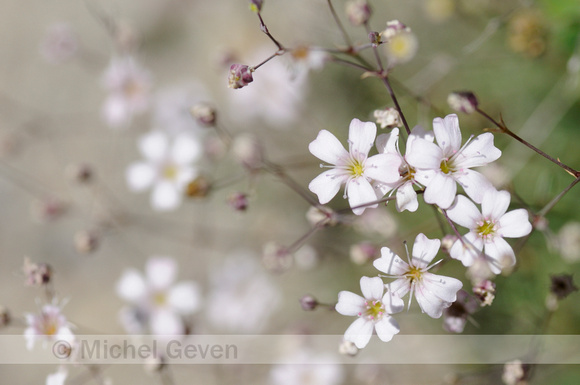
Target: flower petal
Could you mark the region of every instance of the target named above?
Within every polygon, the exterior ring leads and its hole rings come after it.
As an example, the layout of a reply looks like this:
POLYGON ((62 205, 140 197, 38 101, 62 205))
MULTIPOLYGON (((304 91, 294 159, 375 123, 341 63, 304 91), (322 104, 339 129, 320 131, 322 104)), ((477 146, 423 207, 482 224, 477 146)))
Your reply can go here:
POLYGON ((503 238, 496 236, 493 241, 485 243, 484 249, 490 269, 495 274, 499 274, 505 268, 514 266, 516 262, 515 254, 511 246, 503 238))
POLYGON ((171 150, 171 159, 175 164, 182 165, 187 165, 200 158, 202 151, 202 147, 197 138, 192 137, 192 135, 186 134, 182 134, 177 136, 174 140, 171 150))
POLYGON ((492 185, 486 177, 482 174, 473 170, 465 169, 460 172, 454 174, 457 181, 463 188, 465 192, 471 199, 477 203, 482 203, 484 193, 489 189, 493 189, 492 185))
POLYGON ((377 149, 378 153, 385 153, 398 154, 397 146, 396 145, 399 139, 399 130, 396 126, 390 133, 380 135, 376 138, 375 145, 377 149))
POLYGON ((362 177, 350 180, 347 184, 346 190, 350 207, 355 215, 360 215, 364 212, 366 208, 373 208, 378 207, 378 204, 374 204, 361 207, 357 207, 376 200, 376 195, 373 188, 367 179, 362 177))
POLYGON ((357 318, 347 329, 344 335, 344 339, 347 341, 353 342, 357 348, 361 349, 365 347, 368 343, 372 335, 374 326, 372 321, 367 320, 363 318, 357 318))
POLYGON ((394 335, 399 333, 400 329, 398 324, 394 318, 388 316, 384 316, 381 320, 375 323, 374 327, 379 338, 384 342, 388 342, 392 339, 394 335))
POLYGON ((381 247, 381 257, 373 261, 373 266, 380 271, 393 276, 401 276, 405 274, 409 269, 409 265, 398 256, 392 252, 389 248, 385 247, 381 247))
POLYGON ((169 290, 167 298, 168 302, 174 310, 181 314, 190 314, 196 311, 200 306, 201 301, 200 288, 194 281, 187 281, 178 283, 169 290))
POLYGON ((501 151, 493 145, 494 138, 492 133, 484 133, 469 142, 457 156, 454 164, 459 168, 467 168, 483 166, 496 160, 501 156, 501 151))
POLYGON ((443 119, 438 117, 433 120, 433 131, 438 145, 446 156, 450 156, 460 149, 462 140, 457 114, 450 114, 443 119))
POLYGON ((389 292, 401 298, 405 296, 411 289, 411 284, 409 279, 402 277, 391 282, 385 285, 389 292))
POLYGON ((388 314, 394 314, 400 312, 404 309, 404 302, 399 295, 393 292, 387 291, 383 297, 382 302, 385 308, 385 312, 388 314))
POLYGON ((522 208, 511 211, 507 213, 501 217, 498 223, 499 227, 498 231, 498 235, 504 237, 513 238, 517 238, 522 237, 527 235, 531 232, 532 228, 528 218, 529 218, 527 210, 522 208))
POLYGON ((497 220, 501 218, 506 212, 509 206, 511 198, 509 191, 498 191, 493 187, 483 193, 483 199, 481 203, 482 213, 483 217, 493 220, 497 220))
POLYGON ((464 196, 458 195, 455 200, 452 206, 447 210, 447 214, 450 219, 457 224, 463 227, 470 229, 475 229, 477 226, 477 222, 482 219, 482 215, 477 208, 473 202, 464 196))
POLYGON ((445 158, 440 147, 433 143, 421 138, 416 138, 413 142, 412 147, 406 150, 405 159, 413 167, 421 169, 431 169, 440 170, 441 161, 445 158))
POLYGON ((358 158, 361 155, 367 156, 374 143, 377 131, 376 124, 372 122, 363 122, 355 118, 351 122, 349 128, 349 132, 350 154, 358 158))
POLYGON ((397 210, 400 212, 407 210, 411 212, 415 212, 418 208, 419 202, 418 204, 417 194, 413 187, 413 184, 409 182, 402 184, 397 190, 396 195, 396 202, 397 210))
POLYGON ((475 232, 471 231, 463 237, 465 243, 461 242, 461 240, 457 240, 453 245, 450 251, 450 256, 453 258, 461 261, 463 265, 467 267, 472 265, 483 249, 483 241, 475 232))
POLYGON ((428 315, 433 318, 440 318, 444 309, 450 306, 451 302, 445 301, 438 297, 431 291, 423 285, 417 285, 415 288, 415 297, 422 311, 428 315))
POLYGON ((126 171, 126 178, 129 189, 134 192, 139 192, 145 190, 151 186, 155 178, 156 174, 156 170, 151 164, 144 162, 137 162, 139 163, 134 163, 129 166, 126 171))
POLYGON ((437 297, 446 302, 455 302, 457 298, 457 293, 463 286, 462 282, 455 278, 424 272, 423 277, 422 284, 431 292, 437 297))
POLYGON ((369 278, 371 277, 363 276, 360 281, 361 289, 363 295, 366 300, 381 300, 383 296, 384 289, 384 285, 382 279, 378 277, 369 278))
POLYGON ((172 210, 178 207, 182 200, 181 192, 178 189, 176 185, 170 182, 163 181, 156 184, 151 195, 151 199, 150 199, 153 209, 160 211, 167 211, 172 210))
POLYGON ((397 154, 378 154, 367 159, 364 168, 364 176, 384 183, 393 183, 400 179, 399 168, 402 161, 401 157, 397 154))
POLYGON ((151 330, 155 335, 160 336, 165 336, 180 335, 184 333, 185 329, 183 321, 179 315, 170 310, 166 309, 161 309, 163 310, 158 310, 152 313, 150 321, 150 326, 151 330))
POLYGON ((177 269, 177 264, 173 258, 169 257, 151 257, 147 262, 145 268, 148 284, 155 290, 163 290, 168 289, 175 280, 177 269))
POLYGON ((335 135, 326 130, 321 130, 316 139, 309 144, 309 150, 314 156, 327 163, 335 165, 341 162, 341 160, 348 158, 349 155, 335 135))
POLYGON ((414 243, 412 253, 412 264, 416 267, 423 269, 427 267, 431 262, 436 255, 439 250, 441 242, 439 239, 434 239, 432 240, 426 237, 424 234, 420 233, 417 236, 414 243))
POLYGON ((147 290, 145 279, 141 273, 135 269, 127 269, 123 274, 118 282, 116 286, 116 291, 118 296, 127 301, 134 303, 139 301, 145 297, 147 290))
POLYGON ((425 202, 431 204, 436 204, 443 209, 447 209, 453 202, 456 194, 457 186, 454 178, 446 174, 437 171, 427 186, 424 195, 425 202))
POLYGON ((317 195, 319 200, 320 204, 326 204, 337 194, 343 182, 344 182, 349 178, 339 169, 332 169, 325 171, 312 180, 308 186, 309 190, 317 195))
POLYGON ((335 310, 340 314, 348 316, 356 316, 364 310, 365 304, 365 299, 359 295, 348 291, 341 291, 338 295, 338 302, 335 306, 335 310))
POLYGON ((140 138, 138 142, 138 146, 143 156, 149 161, 157 163, 163 161, 166 157, 169 145, 167 135, 160 131, 153 131, 149 133, 144 135, 140 138))

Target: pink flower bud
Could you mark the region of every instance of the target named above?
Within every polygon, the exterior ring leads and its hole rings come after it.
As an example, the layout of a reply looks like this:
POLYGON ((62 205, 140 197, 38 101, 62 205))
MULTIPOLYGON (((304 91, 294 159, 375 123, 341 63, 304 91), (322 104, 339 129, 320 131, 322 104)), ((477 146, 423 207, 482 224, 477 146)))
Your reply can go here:
POLYGON ((318 301, 312 296, 310 295, 305 295, 300 299, 300 303, 303 310, 307 311, 311 311, 315 309, 319 305, 318 301))
POLYGON ((352 0, 347 3, 346 8, 346 12, 348 17, 351 24, 355 26, 359 26, 365 24, 370 18, 371 14, 371 10, 366 0, 352 0))
POLYGON ((476 97, 472 92, 468 91, 463 91, 459 92, 453 92, 448 96, 447 101, 450 107, 456 111, 465 113, 469 114, 474 112, 478 105, 478 101, 476 97))
POLYGON ((239 192, 235 192, 228 196, 227 201, 230 207, 237 211, 244 211, 247 209, 248 205, 248 198, 246 194, 239 192))
POLYGON ((246 86, 253 81, 252 70, 249 66, 241 64, 232 64, 230 68, 230 72, 228 80, 228 87, 230 88, 237 89, 246 86))

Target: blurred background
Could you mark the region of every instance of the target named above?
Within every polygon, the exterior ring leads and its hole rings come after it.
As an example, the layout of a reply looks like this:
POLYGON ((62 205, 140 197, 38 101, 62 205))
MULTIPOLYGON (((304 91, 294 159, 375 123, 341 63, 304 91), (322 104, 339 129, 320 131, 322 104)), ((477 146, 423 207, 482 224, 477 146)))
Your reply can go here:
MULTIPOLYGON (((305 215, 311 204, 270 174, 251 175, 222 145, 215 130, 197 124, 188 113, 191 106, 204 101, 215 108, 219 127, 234 136, 252 132, 269 160, 279 165, 304 189, 319 172, 319 161, 308 152, 308 144, 325 128, 345 143, 351 118, 372 121, 372 111, 393 105, 382 83, 374 78, 362 79, 360 71, 333 63, 299 77, 284 56, 255 71, 253 84, 241 90, 227 89, 228 65, 237 62, 254 66, 276 51, 245 0, 34 1, 0 0, 0 206, 3 214, 0 223, 0 304, 8 309, 14 321, 1 331, 6 334, 23 333, 25 313, 36 313, 45 299, 42 290, 24 286, 23 258, 52 265, 53 286, 59 300, 67 300, 63 312, 78 334, 125 334, 118 314, 125 304, 114 288, 127 267, 143 271, 150 256, 171 256, 179 265, 177 281, 196 281, 201 290, 201 309, 185 318, 191 333, 342 334, 352 320, 325 309, 304 313, 298 300, 308 292, 324 303, 334 304, 341 289, 359 293, 359 277, 377 275, 371 262, 352 258, 351 247, 365 241, 377 248, 387 246, 403 255, 403 240, 411 242, 420 231, 433 238, 442 236, 432 209, 423 205, 414 213, 397 213, 392 205, 362 218, 315 233, 294 256, 292 266, 274 274, 262 264, 264 246, 271 241, 288 247, 311 229, 305 215), (150 205, 150 192, 132 193, 125 180, 128 166, 142 159, 137 140, 152 130, 177 130, 182 123, 204 144, 204 154, 196 164, 199 173, 218 186, 205 197, 185 197, 178 209, 159 213, 150 205), (122 124, 110 124, 102 108, 110 95, 105 74, 112 58, 130 55, 146 72, 147 107, 122 124), (248 311, 262 312, 261 324, 246 330, 230 325, 218 325, 211 318, 211 303, 216 291, 235 279, 237 262, 250 277, 231 293, 240 293, 257 277, 264 277, 264 287, 248 299, 248 311), (236 210, 227 202, 233 193, 244 193, 248 200, 247 211, 236 210), (90 178, 79 177, 79 170, 90 170, 90 178), (264 291, 270 306, 252 306, 263 302, 264 291)), ((576 169, 580 168, 580 83, 580 8, 577 1, 417 0, 372 2, 371 29, 381 31, 395 18, 411 28, 418 41, 416 57, 392 70, 391 80, 409 124, 431 129, 432 118, 453 113, 446 101, 450 91, 471 90, 478 96, 481 108, 547 153, 576 169)), ((577 294, 561 302, 547 323, 546 303, 552 274, 578 274, 580 254, 578 191, 572 190, 558 203, 524 245, 516 245, 518 264, 511 274, 496 277, 497 291, 493 306, 480 309, 466 325, 465 334, 579 334, 580 309, 577 294)), ((572 181, 570 175, 507 136, 495 135, 495 144, 504 154, 486 173, 496 186, 512 192, 512 205, 537 212, 572 181)), ((310 46, 337 49, 345 44, 325 0, 267 0, 261 13, 271 33, 286 47, 310 46)), ((368 366, 346 365, 341 375, 343 384, 424 384, 501 382, 502 365, 490 366, 368 366)), ((171 368, 174 384, 280 383, 266 364, 240 368, 207 366, 171 368)), ((397 317, 403 334, 443 334, 442 321, 423 316, 415 305, 397 317)), ((580 373, 576 367, 554 365, 536 368, 530 383, 575 384, 580 373)), ((54 368, 42 366, 35 368, 1 365, 0 374, 14 383, 43 383, 54 368)), ((113 382, 163 383, 140 366, 113 366, 103 371, 113 382)), ((364 28, 349 25, 343 0, 334 0, 336 11, 356 45, 368 42, 364 28)), ((464 139, 492 126, 480 116, 459 114, 464 139)), ((462 264, 452 260, 440 270, 463 281, 467 291, 471 289, 462 264)), ((99 383, 82 377, 84 368, 70 368, 70 383, 99 383)), ((336 197, 328 206, 338 209, 346 208, 346 201, 336 197)), ((372 61, 371 51, 362 54, 372 61)))

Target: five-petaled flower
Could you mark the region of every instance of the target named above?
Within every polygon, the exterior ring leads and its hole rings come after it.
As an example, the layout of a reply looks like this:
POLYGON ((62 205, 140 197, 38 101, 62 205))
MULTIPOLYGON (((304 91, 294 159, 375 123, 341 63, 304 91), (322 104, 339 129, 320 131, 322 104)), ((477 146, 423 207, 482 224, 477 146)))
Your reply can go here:
POLYGON ((375 123, 369 122, 362 122, 357 119, 353 119, 350 124, 349 131, 349 151, 347 152, 337 138, 329 131, 321 130, 316 138, 309 146, 310 153, 333 166, 330 170, 325 171, 310 182, 309 189, 317 195, 321 204, 326 204, 336 195, 342 184, 346 184, 345 191, 345 198, 348 198, 349 204, 355 214, 360 215, 367 208, 378 207, 377 203, 369 204, 377 199, 371 182, 392 183, 399 179, 399 168, 401 161, 397 155, 391 154, 378 154, 368 158, 368 154, 374 142, 377 129, 375 123))
POLYGON ((462 282, 454 278, 428 273, 429 269, 439 262, 430 264, 440 248, 440 240, 436 239, 432 240, 427 238, 424 234, 420 233, 415 240, 411 257, 407 263, 385 246, 381 250, 381 258, 374 261, 373 266, 396 280, 385 285, 389 291, 401 297, 410 292, 409 307, 413 294, 423 312, 434 318, 439 318, 445 308, 449 307, 456 299, 457 292, 462 288, 462 282))
POLYGON ((424 171, 416 175, 416 179, 426 187, 424 201, 430 204, 436 204, 444 210, 452 204, 457 191, 456 182, 460 184, 468 196, 477 203, 481 203, 484 191, 491 187, 491 183, 481 174, 469 168, 482 166, 498 159, 502 152, 493 145, 493 134, 485 133, 480 135, 461 146, 461 135, 457 115, 451 114, 442 119, 436 117, 433 122, 434 133, 437 144, 424 140, 417 140, 413 145, 412 150, 406 152, 406 160, 412 167, 424 171))
POLYGON ((376 277, 372 278, 368 277, 362 277, 360 281, 361 288, 364 298, 358 295, 348 291, 340 291, 338 298, 338 302, 335 307, 336 311, 342 315, 355 316, 359 317, 354 321, 345 332, 344 339, 353 343, 360 349, 364 348, 369 342, 374 329, 382 341, 388 342, 400 331, 397 322, 389 315, 399 312, 404 308, 404 304, 401 298, 389 291, 383 295, 384 289, 384 285, 380 277, 376 277))
POLYGON ((506 191, 498 191, 492 187, 483 194, 480 213, 475 204, 465 197, 460 195, 456 197, 455 202, 447 212, 450 219, 456 223, 471 230, 463 238, 456 241, 450 251, 451 257, 459 260, 466 266, 471 266, 477 258, 484 256, 492 272, 498 275, 503 268, 513 266, 516 262, 514 252, 510 245, 503 239, 504 237, 513 238, 523 237, 531 232, 532 228, 528 218, 528 213, 524 208, 506 212, 510 203, 510 194, 506 191))

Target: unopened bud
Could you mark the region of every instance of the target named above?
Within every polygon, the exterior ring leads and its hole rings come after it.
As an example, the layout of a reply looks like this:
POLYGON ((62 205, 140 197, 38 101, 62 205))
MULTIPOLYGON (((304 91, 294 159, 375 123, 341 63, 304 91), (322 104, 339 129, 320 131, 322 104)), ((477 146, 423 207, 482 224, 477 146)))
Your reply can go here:
POLYGON ((452 247, 457 240, 458 238, 456 235, 452 234, 447 234, 442 238, 441 243, 441 248, 443 252, 449 253, 452 247))
POLYGON ((311 206, 306 213, 306 217, 309 223, 313 226, 335 226, 338 222, 336 214, 333 210, 325 207, 319 207, 311 206))
POLYGON ((507 385, 514 385, 527 384, 526 380, 529 375, 530 371, 530 364, 524 364, 519 360, 514 360, 505 364, 502 376, 502 381, 507 385))
POLYGON ((207 196, 211 188, 211 183, 206 177, 202 175, 197 177, 187 185, 186 190, 186 195, 191 198, 202 198, 207 196))
POLYGON ((386 41, 403 32, 411 32, 411 29, 404 24, 397 20, 387 21, 387 26, 386 28, 381 34, 383 40, 386 41))
POLYGON ((228 79, 228 87, 234 89, 238 89, 246 86, 253 81, 252 72, 254 71, 249 66, 241 64, 231 64, 230 71, 228 79))
POLYGON ((31 262, 29 258, 25 257, 23 269, 23 272, 25 276, 25 284, 28 286, 40 286, 48 284, 51 280, 52 274, 52 269, 49 264, 41 263, 35 263, 31 262))
POLYGON ((232 145, 232 152, 235 159, 244 166, 252 170, 258 169, 262 166, 263 158, 263 151, 262 146, 258 139, 253 134, 242 134, 235 138, 232 145))
POLYGON ((369 5, 366 0, 352 0, 346 3, 346 13, 350 22, 354 26, 359 26, 367 23, 370 18, 371 14, 371 10, 369 5))
POLYGON ((68 166, 66 170, 66 174, 69 179, 74 182, 83 184, 90 182, 94 175, 92 167, 87 164, 80 163, 76 164, 72 164, 68 166))
POLYGON ((246 194, 244 193, 238 192, 234 192, 228 196, 227 201, 230 207, 237 211, 245 211, 248 207, 248 198, 246 194))
POLYGON ((474 93, 467 91, 463 91, 459 92, 454 92, 448 95, 447 101, 450 107, 455 111, 470 114, 474 112, 478 106, 478 101, 474 93))
POLYGON ((362 242, 357 244, 352 245, 350 249, 350 258, 353 263, 360 265, 370 262, 379 257, 379 249, 375 246, 369 242, 362 242))
POLYGON ((256 13, 261 11, 263 4, 263 0, 251 0, 250 5, 250 9, 256 13))
POLYGON ((74 242, 77 252, 81 253, 86 254, 94 252, 97 248, 99 244, 100 239, 100 235, 96 231, 86 230, 82 230, 75 234, 74 242))
POLYGON ((381 42, 381 37, 380 33, 372 31, 368 35, 369 40, 373 46, 378 46, 381 42))
POLYGON ((215 109, 208 105, 204 103, 200 103, 193 106, 190 111, 192 115, 197 122, 204 126, 213 126, 216 121, 216 113, 215 109))
POLYGON ((8 310, 8 309, 3 306, 0 305, 0 328, 8 326, 10 324, 11 318, 10 314, 8 310))
POLYGON ((305 295, 300 299, 300 303, 303 310, 307 311, 311 311, 316 309, 319 304, 318 302, 313 296, 309 295, 305 295))
POLYGON ((281 273, 287 271, 292 265, 293 261, 293 257, 284 246, 282 246, 274 242, 270 242, 264 245, 263 252, 262 261, 265 268, 269 271, 273 273, 281 273))
POLYGON ((399 112, 394 108, 387 108, 383 110, 375 110, 373 114, 376 121, 382 129, 386 128, 391 129, 397 127, 401 127, 402 125, 399 112))

